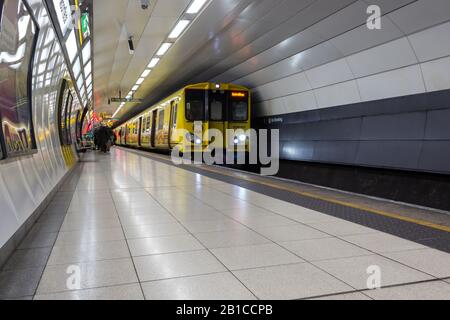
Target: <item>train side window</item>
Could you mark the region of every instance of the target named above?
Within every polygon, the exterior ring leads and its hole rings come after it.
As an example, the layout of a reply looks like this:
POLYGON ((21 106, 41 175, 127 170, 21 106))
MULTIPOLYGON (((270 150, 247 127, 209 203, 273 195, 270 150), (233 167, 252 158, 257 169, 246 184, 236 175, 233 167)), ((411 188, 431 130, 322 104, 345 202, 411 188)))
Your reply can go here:
POLYGON ((158 127, 161 131, 163 129, 164 125, 164 121, 165 111, 163 110, 162 109, 159 113, 159 123, 158 127))
POLYGON ((173 106, 172 124, 173 128, 176 128, 177 126, 178 107, 177 103, 176 105, 175 103, 173 106))
POLYGON ((147 132, 150 132, 151 122, 151 116, 152 115, 148 114, 147 118, 147 122, 146 129, 147 127, 147 132))
POLYGON ((141 123, 141 133, 145 133, 146 131, 146 124, 147 126, 146 116, 144 116, 141 123))

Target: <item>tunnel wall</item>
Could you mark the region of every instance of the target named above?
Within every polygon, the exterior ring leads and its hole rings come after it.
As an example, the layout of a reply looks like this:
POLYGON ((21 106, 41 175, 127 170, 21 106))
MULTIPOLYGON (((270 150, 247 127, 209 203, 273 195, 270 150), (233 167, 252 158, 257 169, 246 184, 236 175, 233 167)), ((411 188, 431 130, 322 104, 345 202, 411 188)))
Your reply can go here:
POLYGON ((281 130, 281 158, 285 160, 307 161, 442 173, 450 173, 450 135, 446 119, 450 111, 449 91, 450 85, 450 2, 445 0, 393 1, 370 1, 381 6, 383 15, 380 30, 369 30, 366 24, 368 1, 333 1, 336 6, 345 6, 306 28, 301 29, 308 14, 330 10, 318 1, 292 18, 276 26, 251 44, 225 59, 222 65, 229 63, 230 67, 211 80, 238 83, 252 88, 256 122, 281 130), (232 66, 232 61, 242 61, 232 66), (294 33, 296 26, 300 31, 294 33))
POLYGON ((0 263, 20 239, 18 232, 24 233, 27 226, 33 223, 30 219, 48 202, 48 198, 71 168, 76 160, 76 153, 73 146, 65 146, 63 151, 59 137, 57 123, 57 100, 62 79, 66 73, 66 64, 46 9, 41 0, 28 1, 39 26, 39 31, 32 72, 32 116, 36 138, 37 150, 33 155, 0 161, 0 249, 0 263))

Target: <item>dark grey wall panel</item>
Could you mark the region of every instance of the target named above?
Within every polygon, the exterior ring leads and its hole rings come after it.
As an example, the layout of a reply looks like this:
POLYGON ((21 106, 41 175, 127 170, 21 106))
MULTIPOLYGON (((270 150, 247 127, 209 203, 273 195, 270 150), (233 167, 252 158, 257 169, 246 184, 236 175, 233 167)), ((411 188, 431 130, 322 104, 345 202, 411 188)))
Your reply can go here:
POLYGON ((280 153, 283 154, 283 158, 287 160, 297 160, 302 159, 306 161, 310 161, 314 160, 314 156, 315 142, 307 141, 280 141, 280 153))
POLYGON ((418 167, 422 141, 360 141, 358 156, 356 164, 360 165, 380 167, 397 168, 409 169, 413 170, 418 167))
POLYGON ((423 148, 420 161, 419 168, 425 171, 429 171, 446 173, 450 173, 450 141, 424 141, 423 148))
POLYGON ((316 143, 315 148, 314 156, 314 160, 320 162, 350 163, 354 163, 357 155, 358 150, 359 142, 355 141, 321 141, 316 143))
POLYGON ((442 91, 342 106, 318 110, 295 113, 255 119, 255 127, 260 128, 271 128, 280 130, 281 145, 280 156, 282 160, 288 160, 353 165, 406 170, 423 171, 438 173, 450 173, 450 90, 442 91))
POLYGON ((363 122, 361 136, 361 140, 422 140, 424 135, 426 122, 426 112, 416 112, 414 113, 407 113, 387 115, 364 117, 363 122))
POLYGON ((425 139, 430 140, 450 140, 450 108, 445 110, 441 110, 431 111, 428 113, 425 139))
POLYGON ((361 118, 351 118, 349 119, 345 119, 319 122, 320 124, 319 126, 320 140, 359 140, 360 135, 361 123, 362 123, 361 118))

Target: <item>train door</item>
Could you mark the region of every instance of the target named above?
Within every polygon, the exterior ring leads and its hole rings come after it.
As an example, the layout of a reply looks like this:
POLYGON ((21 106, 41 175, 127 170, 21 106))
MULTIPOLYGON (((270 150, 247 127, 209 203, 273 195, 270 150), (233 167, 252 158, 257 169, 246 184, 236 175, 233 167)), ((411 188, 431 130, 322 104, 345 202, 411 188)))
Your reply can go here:
POLYGON ((156 129, 157 121, 156 123, 158 111, 157 108, 155 111, 154 109, 152 113, 151 128, 151 147, 154 148, 156 147, 156 129))
POLYGON ((142 125, 143 125, 142 121, 142 117, 140 117, 138 121, 138 146, 140 147, 142 146, 141 142, 142 136, 142 125))
POLYGON ((225 91, 211 90, 209 93, 209 97, 208 101, 209 105, 209 129, 213 129, 217 130, 221 132, 224 139, 222 147, 225 148, 225 144, 227 124, 226 123, 227 119, 226 115, 227 95, 225 91))
POLYGON ((169 149, 172 149, 172 136, 175 129, 176 131, 177 126, 178 112, 178 102, 172 101, 171 103, 170 118, 169 133, 168 137, 169 137, 168 141, 169 149))

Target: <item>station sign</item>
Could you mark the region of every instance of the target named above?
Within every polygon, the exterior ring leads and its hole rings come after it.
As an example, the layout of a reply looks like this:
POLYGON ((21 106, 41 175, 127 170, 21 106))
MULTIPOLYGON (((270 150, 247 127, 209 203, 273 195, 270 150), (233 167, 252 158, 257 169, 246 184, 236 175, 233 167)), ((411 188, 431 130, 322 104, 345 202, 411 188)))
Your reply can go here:
POLYGON ((69 29, 71 29, 72 23, 72 17, 71 6, 69 0, 53 0, 54 9, 55 9, 59 24, 62 35, 65 36, 69 29))
POLYGON ((81 28, 83 36, 84 40, 85 39, 90 36, 89 18, 89 14, 87 13, 83 13, 81 17, 81 28))

